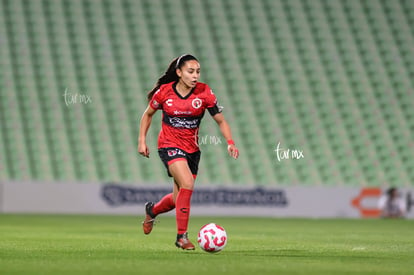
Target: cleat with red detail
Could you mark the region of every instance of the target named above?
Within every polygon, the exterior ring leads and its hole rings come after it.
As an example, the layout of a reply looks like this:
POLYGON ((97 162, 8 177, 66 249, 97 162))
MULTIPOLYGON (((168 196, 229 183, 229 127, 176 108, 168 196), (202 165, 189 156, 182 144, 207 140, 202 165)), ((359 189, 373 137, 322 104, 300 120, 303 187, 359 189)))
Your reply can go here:
POLYGON ((153 202, 147 202, 145 205, 146 216, 144 221, 142 222, 144 234, 148 234, 151 233, 155 220, 155 216, 152 211, 154 204, 153 202))
POLYGON ((177 234, 177 239, 175 243, 175 244, 178 248, 182 248, 184 250, 194 250, 195 248, 195 247, 188 238, 188 234, 187 232, 183 234, 177 234))

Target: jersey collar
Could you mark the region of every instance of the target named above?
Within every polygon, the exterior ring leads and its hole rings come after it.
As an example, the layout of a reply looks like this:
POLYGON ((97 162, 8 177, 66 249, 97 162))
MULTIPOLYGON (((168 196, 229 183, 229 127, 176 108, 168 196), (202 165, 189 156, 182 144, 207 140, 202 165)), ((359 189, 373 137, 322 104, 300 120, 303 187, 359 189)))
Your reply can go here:
POLYGON ((192 87, 191 91, 184 97, 177 91, 176 86, 178 82, 174 82, 172 86, 173 90, 177 96, 181 99, 186 99, 190 97, 194 91, 196 87, 196 85, 193 89, 192 87))

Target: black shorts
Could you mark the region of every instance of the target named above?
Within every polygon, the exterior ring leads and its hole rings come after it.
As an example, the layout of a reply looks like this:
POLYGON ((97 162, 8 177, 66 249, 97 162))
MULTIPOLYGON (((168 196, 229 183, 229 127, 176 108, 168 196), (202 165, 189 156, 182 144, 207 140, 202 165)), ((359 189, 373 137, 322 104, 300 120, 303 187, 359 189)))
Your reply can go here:
POLYGON ((194 177, 197 175, 201 152, 197 151, 193 153, 188 153, 185 151, 181 149, 174 147, 170 147, 166 148, 160 148, 158 151, 159 155, 167 170, 168 176, 171 177, 173 176, 170 174, 168 166, 172 163, 178 160, 182 159, 186 160, 191 171, 194 177))

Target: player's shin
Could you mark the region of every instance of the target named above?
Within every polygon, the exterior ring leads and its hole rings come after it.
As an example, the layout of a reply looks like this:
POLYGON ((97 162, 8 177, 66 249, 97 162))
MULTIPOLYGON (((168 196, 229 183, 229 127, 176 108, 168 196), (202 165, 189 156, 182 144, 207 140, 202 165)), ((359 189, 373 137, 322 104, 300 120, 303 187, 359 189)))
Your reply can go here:
POLYGON ((191 197, 193 192, 192 190, 188 189, 181 188, 178 193, 176 201, 176 213, 177 233, 179 234, 183 234, 187 231, 190 212, 191 197))

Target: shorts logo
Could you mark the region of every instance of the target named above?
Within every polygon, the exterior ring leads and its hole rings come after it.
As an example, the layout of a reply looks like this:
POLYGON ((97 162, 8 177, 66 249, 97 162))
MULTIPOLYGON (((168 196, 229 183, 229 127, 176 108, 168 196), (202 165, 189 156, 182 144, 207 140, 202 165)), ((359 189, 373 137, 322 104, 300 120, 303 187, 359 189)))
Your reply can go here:
POLYGON ((177 153, 177 151, 175 150, 168 150, 167 152, 169 157, 172 157, 176 155, 177 153))
POLYGON ((198 98, 194 98, 196 99, 193 99, 192 103, 192 107, 196 109, 200 108, 202 104, 202 100, 198 98))
POLYGON ((167 153, 169 157, 173 157, 177 155, 184 156, 186 156, 186 154, 182 151, 178 149, 171 149, 173 150, 168 150, 167 153))

